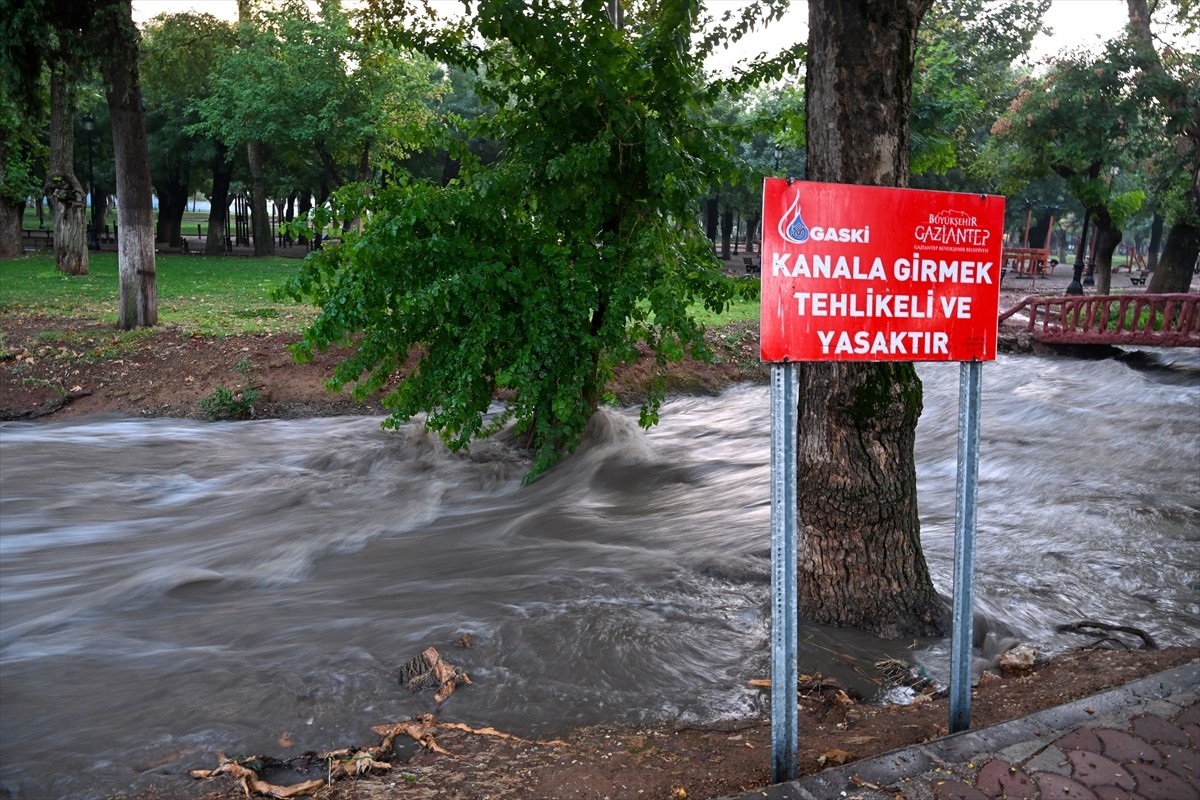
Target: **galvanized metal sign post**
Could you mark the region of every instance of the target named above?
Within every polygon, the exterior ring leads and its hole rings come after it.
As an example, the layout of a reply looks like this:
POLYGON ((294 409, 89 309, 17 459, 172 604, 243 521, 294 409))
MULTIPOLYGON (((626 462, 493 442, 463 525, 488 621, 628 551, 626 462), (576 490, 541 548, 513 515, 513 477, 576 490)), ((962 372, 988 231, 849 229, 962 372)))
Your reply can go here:
POLYGON ((771 487, 772 629, 772 687, 771 691, 773 774, 775 783, 796 778, 798 772, 798 710, 796 692, 798 683, 797 556, 797 477, 796 445, 798 408, 798 381, 795 363, 782 363, 771 366, 771 487))
POLYGON ((963 361, 961 374, 952 661, 951 731, 969 725, 969 697, 973 566, 981 361, 994 360, 996 352, 1004 197, 769 179, 764 181, 760 356, 772 365, 772 722, 774 781, 793 780, 798 768, 796 685, 798 671, 796 458, 798 392, 795 361, 963 361))
POLYGON ((968 729, 970 724, 971 659, 973 632, 973 594, 980 409, 981 401, 982 365, 978 360, 960 364, 954 560, 954 592, 952 604, 951 672, 949 706, 949 733, 955 733, 968 729))

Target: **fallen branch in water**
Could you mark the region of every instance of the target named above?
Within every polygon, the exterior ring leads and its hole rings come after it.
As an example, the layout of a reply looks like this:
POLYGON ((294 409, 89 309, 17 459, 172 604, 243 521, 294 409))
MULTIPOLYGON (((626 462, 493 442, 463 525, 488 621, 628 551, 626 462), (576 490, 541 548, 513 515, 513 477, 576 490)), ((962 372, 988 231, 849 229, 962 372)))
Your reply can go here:
POLYGON ((1118 632, 1138 636, 1144 644, 1140 649, 1151 650, 1159 650, 1158 646, 1154 639, 1146 632, 1136 627, 1117 625, 1090 620, 1083 620, 1078 622, 1057 626, 1057 632, 1068 632, 1097 637, 1101 640, 1095 644, 1110 641, 1129 649, 1125 643, 1114 637, 1106 636, 1104 632, 1118 632))

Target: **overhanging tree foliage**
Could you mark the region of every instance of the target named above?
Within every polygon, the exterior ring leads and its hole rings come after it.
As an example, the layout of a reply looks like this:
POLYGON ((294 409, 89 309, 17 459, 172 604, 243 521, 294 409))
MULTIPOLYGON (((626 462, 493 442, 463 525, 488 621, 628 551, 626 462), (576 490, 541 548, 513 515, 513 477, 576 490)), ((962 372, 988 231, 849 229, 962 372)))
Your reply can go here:
MULTIPOLYGON (((395 175, 369 195, 356 189, 339 193, 334 209, 342 219, 363 214, 362 234, 351 232, 341 245, 311 257, 289 293, 321 304, 323 313, 305 334, 300 353, 348 342, 354 351, 339 367, 331 384, 364 393, 380 388, 416 351, 417 361, 385 400, 392 425, 424 412, 425 424, 456 449, 510 421, 535 451, 534 476, 576 445, 618 361, 633 357, 640 343, 655 353, 661 380, 642 410, 642 424, 655 422, 662 394, 661 367, 686 353, 705 354, 702 330, 688 308, 695 301, 719 310, 731 295, 708 242, 694 220, 695 202, 716 180, 727 151, 701 124, 703 50, 690 46, 700 6, 691 0, 669 0, 627 8, 623 30, 612 25, 603 2, 529 4, 523 0, 484 0, 458 28, 413 41, 434 58, 484 75, 477 91, 497 112, 478 120, 476 133, 503 146, 499 159, 484 165, 448 137, 432 145, 452 147, 464 168, 445 188, 395 175), (506 400, 505 412, 488 423, 486 415, 498 391, 506 400)), ((386 34, 400 38, 399 26, 387 26, 386 34)))

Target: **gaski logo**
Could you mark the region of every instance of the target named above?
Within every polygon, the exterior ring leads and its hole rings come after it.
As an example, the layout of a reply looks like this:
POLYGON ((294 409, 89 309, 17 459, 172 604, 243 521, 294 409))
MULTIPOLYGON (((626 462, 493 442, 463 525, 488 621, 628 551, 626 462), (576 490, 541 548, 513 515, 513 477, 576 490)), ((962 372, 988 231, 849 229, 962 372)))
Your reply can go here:
POLYGON ((802 218, 800 191, 797 191, 796 197, 785 214, 781 217, 778 230, 783 239, 794 244, 802 244, 810 239, 817 241, 856 242, 869 243, 869 225, 861 228, 835 227, 823 227, 817 226, 810 229, 802 218))

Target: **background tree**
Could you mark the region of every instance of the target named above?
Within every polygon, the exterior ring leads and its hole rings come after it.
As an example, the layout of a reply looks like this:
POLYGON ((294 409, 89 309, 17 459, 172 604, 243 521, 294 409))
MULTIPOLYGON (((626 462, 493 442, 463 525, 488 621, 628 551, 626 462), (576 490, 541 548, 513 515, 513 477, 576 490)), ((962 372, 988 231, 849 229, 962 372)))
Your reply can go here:
POLYGON ((4 78, 17 81, 12 94, 29 109, 44 67, 50 74, 50 104, 49 161, 44 190, 51 203, 56 261, 59 270, 71 276, 88 273, 86 225, 86 194, 74 173, 74 150, 75 78, 89 67, 89 54, 85 45, 92 10, 87 3, 59 3, 52 0, 32 0, 18 4, 7 0, 0 8, 0 36, 4 49, 4 78))
POLYGON ((923 18, 919 31, 910 122, 910 168, 915 186, 952 191, 979 191, 981 181, 969 172, 989 134, 992 123, 1003 112, 1016 92, 1016 84, 1023 76, 1020 66, 1038 32, 1042 30, 1042 18, 1051 0, 950 0, 934 4, 923 18))
MULTIPOLYGON (((799 557, 800 612, 823 624, 858 627, 888 638, 939 635, 946 632, 946 608, 933 587, 921 547, 913 447, 922 403, 922 387, 912 363, 799 364, 798 519, 801 538, 799 557)), ((853 0, 810 0, 807 72, 807 176, 808 180, 903 187, 909 176, 908 119, 918 24, 933 0, 880 0, 867 5, 853 0)))
POLYGON ((213 71, 220 58, 237 46, 234 26, 207 14, 160 15, 144 27, 141 48, 141 72, 147 104, 147 123, 151 154, 151 173, 159 203, 157 242, 174 246, 181 245, 181 220, 196 180, 205 172, 210 176, 209 240, 205 253, 224 252, 225 222, 233 164, 225 144, 193 132, 199 120, 193 105, 212 92, 213 71))
POLYGON ((157 300, 152 193, 147 142, 138 67, 139 34, 133 22, 131 0, 103 0, 97 3, 93 33, 105 44, 106 54, 100 65, 107 84, 107 97, 111 120, 119 220, 118 253, 120 290, 119 294, 118 327, 124 330, 153 325, 157 323, 157 300))
POLYGON ((1112 256, 1122 237, 1120 226, 1140 205, 1145 193, 1118 178, 1140 160, 1151 140, 1147 131, 1146 111, 1129 79, 1129 47, 1125 40, 1113 40, 1100 55, 1079 51, 1059 56, 1045 76, 1027 80, 1003 117, 994 124, 986 157, 1003 190, 1018 188, 1025 182, 1052 173, 1063 178, 1070 192, 1090 214, 1095 227, 1096 292, 1106 295, 1110 289, 1112 256))
POLYGON ((16 76, 17 95, 27 97, 33 93, 48 57, 65 47, 80 64, 85 56, 100 66, 105 82, 113 136, 114 166, 121 224, 118 251, 120 277, 118 323, 123 329, 154 324, 157 319, 157 297, 153 240, 152 199, 144 121, 137 67, 139 37, 132 20, 131 0, 95 0, 85 3, 32 0, 15 4, 7 0, 0 17, 6 25, 1 30, 5 51, 5 74, 16 76), (48 48, 46 42, 59 42, 48 48))
MULTIPOLYGON (((313 9, 303 2, 291 2, 253 14, 251 22, 242 22, 239 47, 225 52, 213 77, 211 95, 195 99, 191 106, 202 121, 190 129, 211 134, 230 147, 241 148, 258 140, 263 169, 261 180, 252 168, 253 195, 267 194, 268 144, 274 165, 293 175, 304 174, 309 160, 319 165, 318 205, 347 181, 369 179, 380 160, 401 158, 414 149, 419 133, 432 117, 427 100, 436 87, 429 80, 433 64, 400 52, 385 41, 367 41, 353 25, 339 3, 330 0, 313 9)), ((254 215, 265 215, 265 204, 261 212, 255 203, 254 215)))
POLYGON ((73 83, 67 79, 65 60, 58 60, 50 66, 50 160, 44 191, 50 201, 53 221, 55 258, 58 270, 70 275, 84 275, 88 273, 87 228, 86 212, 87 194, 74 173, 75 149, 74 124, 75 93, 73 83))
POLYGON ((42 176, 45 170, 46 149, 36 136, 36 132, 41 126, 33 122, 35 118, 44 116, 45 98, 35 96, 33 109, 27 109, 11 90, 15 84, 6 77, 0 77, 0 260, 16 258, 23 253, 22 220, 27 198, 41 193, 44 182, 42 176))
MULTIPOLYGON (((1153 206, 1169 213, 1173 222, 1160 260, 1148 287, 1147 292, 1188 292, 1200 250, 1200 80, 1200 52, 1196 48, 1168 47, 1159 55, 1151 30, 1151 15, 1147 0, 1127 0, 1129 15, 1129 49, 1132 64, 1139 69, 1138 82, 1141 98, 1161 109, 1165 116, 1163 131, 1166 146, 1160 150, 1155 173, 1166 180, 1158 180, 1159 192, 1153 206)), ((1200 6, 1184 3, 1176 7, 1176 15, 1193 43, 1200 24, 1200 6)))

